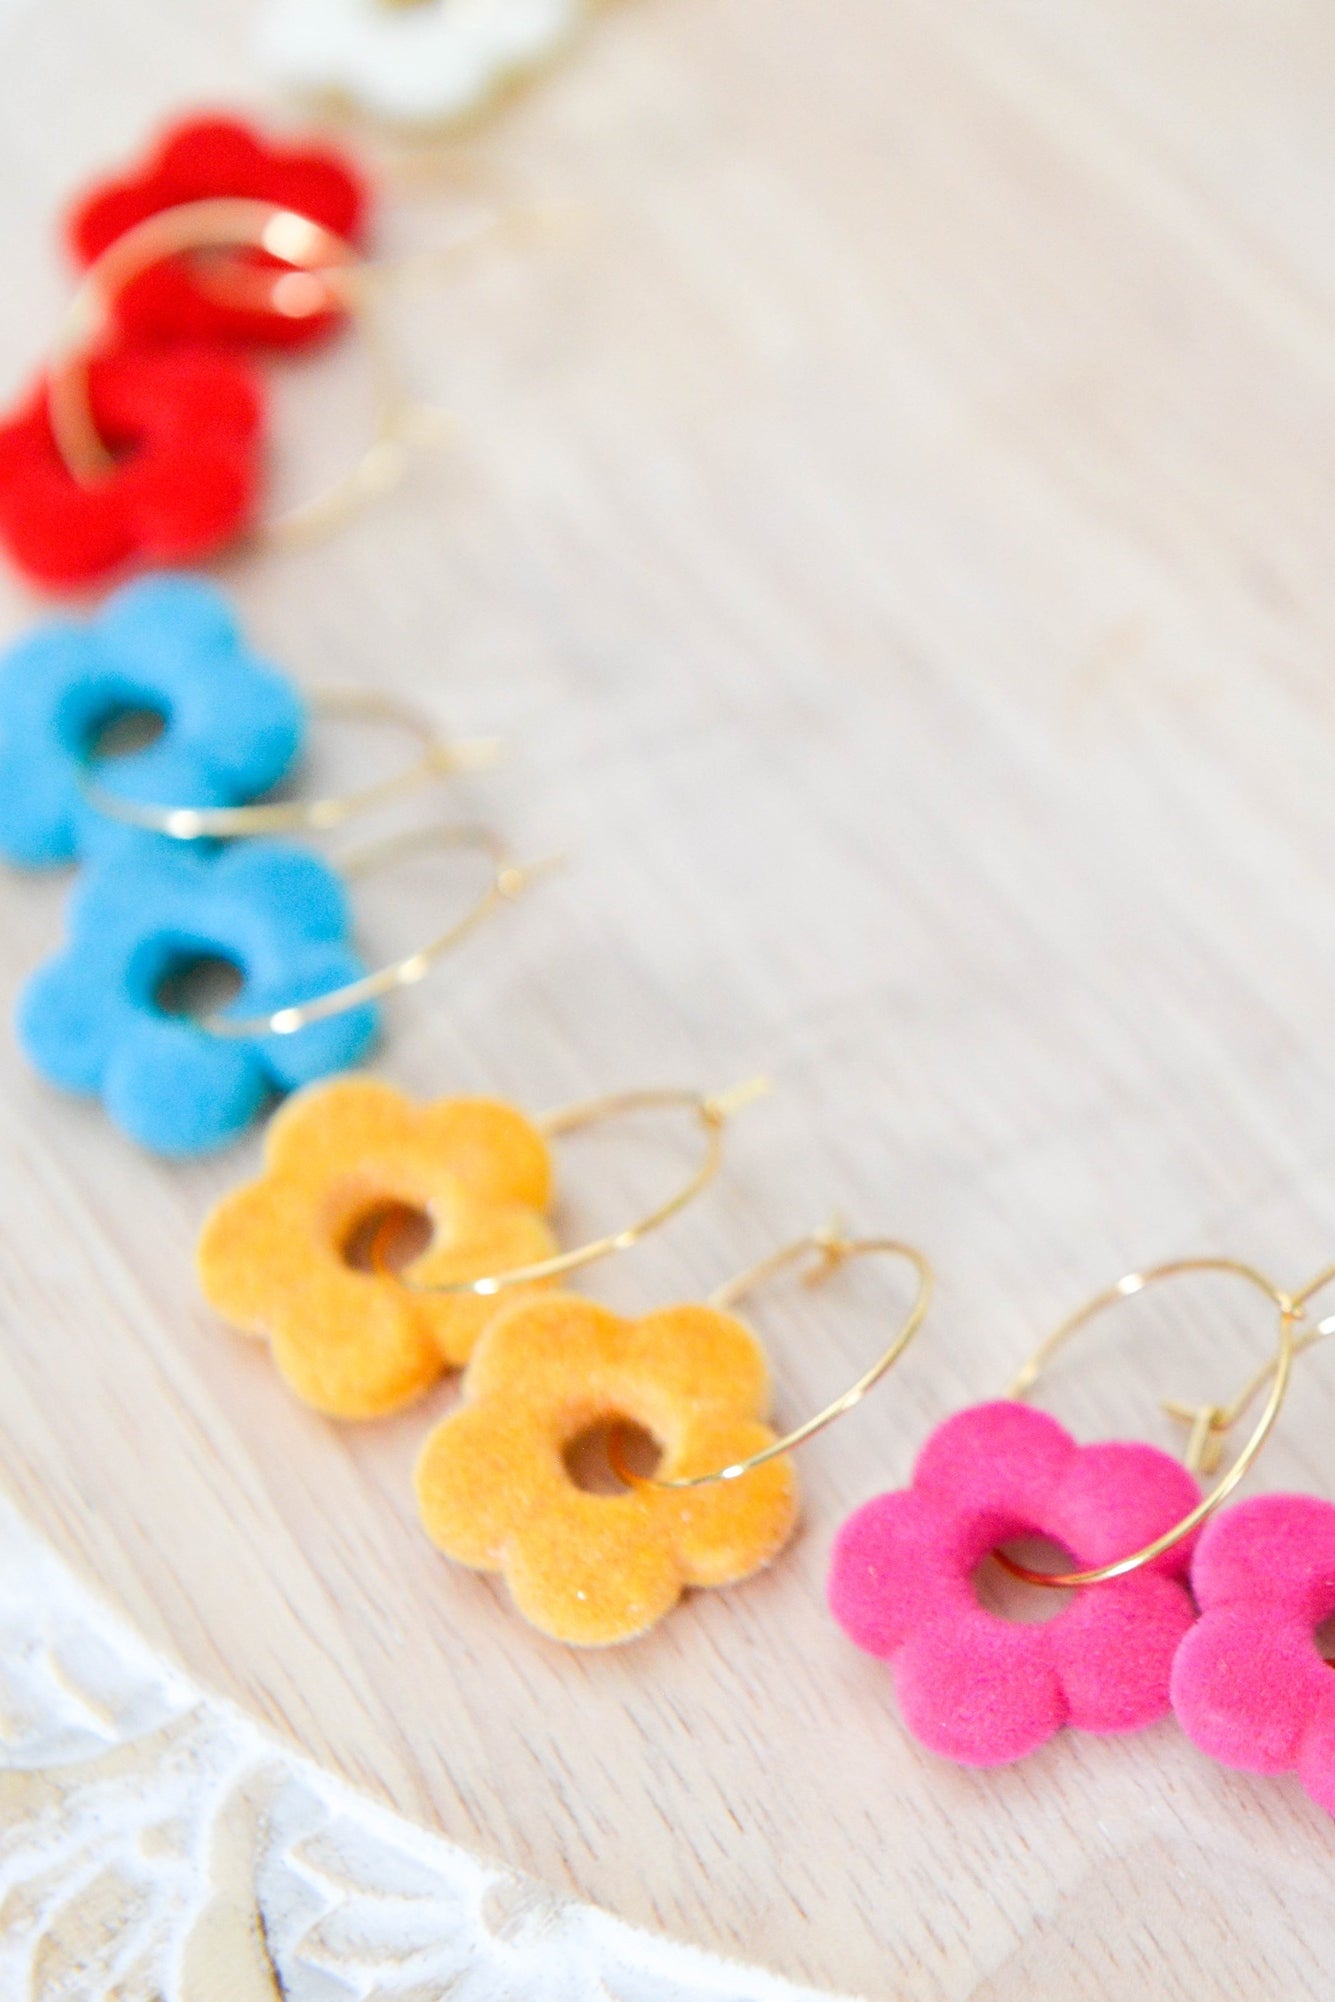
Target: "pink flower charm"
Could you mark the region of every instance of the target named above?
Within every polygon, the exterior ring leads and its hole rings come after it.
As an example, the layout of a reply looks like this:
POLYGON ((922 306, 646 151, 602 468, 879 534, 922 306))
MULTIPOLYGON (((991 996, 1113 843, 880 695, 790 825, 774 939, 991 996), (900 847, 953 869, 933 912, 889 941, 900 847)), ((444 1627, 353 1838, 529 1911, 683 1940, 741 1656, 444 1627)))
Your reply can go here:
POLYGON ((1046 1536, 1072 1554, 1077 1569, 1094 1568, 1136 1551, 1181 1520, 1199 1500, 1199 1486, 1186 1468, 1152 1446, 1122 1442, 1080 1447, 1054 1419, 1023 1404, 1006 1399, 964 1410, 936 1429, 918 1459, 910 1488, 876 1497, 846 1521, 835 1543, 828 1596, 835 1618, 859 1647, 890 1661, 906 1727, 928 1748, 962 1765, 987 1766, 1011 1762, 1036 1749, 1066 1723, 1098 1734, 1135 1730, 1167 1714, 1173 1656, 1194 1619, 1186 1583, 1190 1538, 1134 1574, 1081 1590, 1046 1624, 1015 1623, 982 1607, 972 1577, 985 1555, 1020 1535, 1046 1536))
POLYGON ((1234 1506, 1214 1519, 1202 1532, 1191 1576, 1202 1617, 1179 1649, 1172 1676, 1172 1704, 1184 1731, 1197 1746, 1230 1767, 1272 1775, 1294 1770, 1313 1801, 1335 1815, 1335 1674, 1316 1646, 1315 1629, 1335 1611, 1335 1506, 1316 1498, 1272 1493, 1234 1506))

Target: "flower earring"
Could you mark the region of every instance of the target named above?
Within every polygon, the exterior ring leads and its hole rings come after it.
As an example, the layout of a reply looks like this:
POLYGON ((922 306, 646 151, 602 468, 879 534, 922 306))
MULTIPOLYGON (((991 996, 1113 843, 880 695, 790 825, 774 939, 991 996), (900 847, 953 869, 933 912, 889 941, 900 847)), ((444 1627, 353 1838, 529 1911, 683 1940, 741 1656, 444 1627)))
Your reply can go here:
POLYGON ((553 57, 572 36, 589 12, 589 0, 447 0, 415 5, 412 0, 268 0, 260 34, 260 56, 282 84, 304 92, 335 93, 388 121, 417 125, 439 123, 475 109, 509 81, 553 57))
POLYGON ((1293 1357, 1292 1301, 1259 1273, 1236 1261, 1197 1258, 1130 1275, 1083 1307, 1040 1348, 1014 1381, 1008 1399, 967 1409, 938 1427, 918 1458, 910 1487, 869 1502, 846 1522, 835 1541, 828 1595, 835 1618, 857 1645, 891 1663, 900 1711, 907 1728, 928 1748, 963 1765, 1007 1764, 1038 1748, 1064 1724, 1099 1734, 1136 1730, 1168 1714, 1174 1657, 1196 1617, 1186 1581, 1194 1533, 1236 1487, 1267 1437, 1286 1387, 1293 1357), (1205 1498, 1189 1469, 1149 1444, 1120 1442, 1080 1447, 1056 1421, 1021 1402, 1057 1349, 1098 1314, 1154 1283, 1201 1271, 1226 1274, 1257 1290, 1279 1314, 1280 1345, 1271 1396, 1247 1446, 1214 1491, 1205 1498), (1073 1590, 1071 1602, 1046 1624, 1017 1624, 984 1608, 974 1587, 974 1571, 990 1554, 1027 1583, 1073 1590), (1047 1537, 1072 1553, 1076 1568, 1059 1574, 1038 1573, 1009 1557, 1001 1546, 1025 1535, 1047 1537))
MULTIPOLYGON (((1192 1559, 1191 1584, 1201 1616, 1177 1650, 1170 1687, 1174 1712, 1188 1738, 1221 1764, 1238 1770, 1275 1775, 1293 1771, 1312 1800, 1335 1816, 1335 1675, 1318 1642, 1318 1629, 1335 1614, 1335 1505, 1321 1498, 1290 1493, 1270 1493, 1234 1504, 1204 1527, 1192 1559)), ((1275 1404, 1279 1365, 1271 1363, 1231 1408, 1195 1413, 1194 1438, 1210 1448, 1241 1416, 1269 1379, 1271 1404, 1275 1404)), ((1293 1299, 1293 1320, 1300 1321, 1312 1299, 1335 1278, 1334 1267, 1293 1299)), ((1299 1333, 1293 1345, 1299 1351, 1335 1332, 1335 1316, 1299 1333)))
MULTIPOLYGON (((304 217, 344 244, 362 250, 370 229, 373 203, 369 184, 349 156, 325 143, 292 145, 269 139, 254 127, 232 117, 214 115, 187 119, 168 127, 142 160, 124 173, 95 184, 68 213, 64 231, 68 248, 81 270, 95 266, 127 233, 166 211, 222 198, 266 204, 304 217)), ((281 258, 260 249, 224 260, 177 256, 152 265, 124 284, 112 306, 119 331, 152 344, 174 341, 287 350, 303 349, 327 336, 343 318, 334 299, 300 295, 302 283, 281 258)))
POLYGON ((21 1045, 39 1075, 70 1092, 101 1097, 114 1123, 148 1150, 176 1157, 203 1153, 229 1142, 257 1116, 269 1098, 356 1063, 375 1039, 380 998, 421 979, 432 964, 486 916, 523 893, 541 864, 520 868, 486 829, 442 828, 415 831, 371 846, 345 859, 346 874, 366 873, 426 844, 480 851, 490 866, 489 884, 464 917, 402 959, 369 972, 351 948, 349 899, 342 877, 313 854, 281 842, 255 841, 200 854, 168 843, 145 843, 91 866, 70 897, 66 949, 32 976, 20 995, 16 1022, 21 1045), (198 1009, 190 995, 202 976, 227 972, 239 989, 225 1006, 198 1009))
POLYGON ((415 1479, 426 1534, 446 1555, 475 1570, 503 1574, 516 1607, 541 1633, 574 1646, 603 1646, 635 1639, 668 1613, 686 1587, 718 1587, 739 1582, 768 1564, 788 1542, 798 1515, 791 1451, 851 1408, 897 1361, 925 1318, 931 1290, 931 1271, 919 1252, 892 1240, 852 1241, 831 1229, 786 1249, 718 1291, 706 1304, 669 1307, 632 1321, 569 1293, 517 1302, 494 1319, 479 1338, 463 1379, 461 1408, 435 1428, 422 1451, 415 1479), (770 1375, 761 1344, 730 1309, 756 1282, 814 1249, 817 1280, 857 1256, 880 1253, 907 1260, 917 1279, 916 1297, 889 1347, 862 1378, 824 1411, 780 1439, 769 1426, 770 1375), (616 1480, 613 1492, 586 1492, 571 1467, 580 1440, 609 1427, 607 1458, 616 1480), (662 1454, 654 1475, 631 1472, 617 1438, 627 1424, 642 1427, 662 1454))
POLYGON ((267 1130, 263 1176, 223 1199, 207 1221, 197 1253, 201 1288, 212 1306, 239 1330, 268 1339, 277 1369, 299 1397, 328 1416, 366 1420, 399 1408, 425 1391, 445 1370, 465 1364, 486 1326, 512 1298, 632 1246, 685 1208, 710 1182, 720 1166, 725 1129, 731 1117, 764 1087, 755 1083, 714 1097, 679 1091, 635 1091, 530 1119, 509 1105, 486 1099, 448 1099, 420 1105, 378 1079, 348 1079, 302 1093, 279 1113, 267 1130), (649 1214, 607 1236, 559 1251, 548 1220, 553 1197, 550 1140, 643 1110, 684 1111, 698 1123, 704 1155, 683 1186, 649 1214), (407 1217, 430 1236, 429 1246, 401 1273, 390 1267, 387 1241, 407 1217))
POLYGON ((361 256, 369 206, 366 184, 346 160, 330 150, 275 147, 238 122, 205 118, 176 127, 139 171, 96 189, 72 214, 68 235, 85 273, 35 391, 0 426, 0 532, 20 568, 37 583, 58 588, 91 583, 126 565, 178 564, 211 556, 249 525, 259 493, 263 416, 260 388, 243 349, 287 350, 308 345, 354 314, 365 322, 375 374, 376 436, 347 476, 322 497, 263 527, 263 540, 281 547, 326 532, 400 477, 410 447, 438 437, 440 414, 420 408, 405 392, 374 315, 388 273, 361 256))
POLYGON ((0 656, 0 855, 22 866, 43 866, 99 856, 143 836, 167 836, 181 841, 331 829, 441 776, 490 764, 499 750, 493 740, 446 742, 414 709, 372 691, 314 691, 308 696, 248 647, 226 595, 202 579, 168 573, 141 579, 115 592, 90 622, 54 618, 38 626, 0 656), (387 780, 333 798, 248 804, 290 776, 315 718, 395 726, 417 740, 417 755, 387 780), (132 719, 158 726, 160 735, 130 751, 114 753, 114 732, 132 719))

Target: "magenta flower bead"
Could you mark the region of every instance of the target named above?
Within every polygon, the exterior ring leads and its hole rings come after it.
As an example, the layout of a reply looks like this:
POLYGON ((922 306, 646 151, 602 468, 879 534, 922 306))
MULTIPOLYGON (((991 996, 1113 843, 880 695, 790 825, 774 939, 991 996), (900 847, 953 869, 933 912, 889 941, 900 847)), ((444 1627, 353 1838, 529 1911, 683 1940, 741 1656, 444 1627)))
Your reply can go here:
POLYGON ((1007 1764, 1038 1748, 1066 1723, 1096 1733, 1128 1732, 1166 1715, 1173 1658, 1195 1615, 1184 1580, 1192 1553, 1190 1538, 1130 1576, 1082 1589, 1046 1624, 1015 1623, 982 1607, 974 1587, 973 1572, 987 1554, 1021 1535, 1045 1536, 1070 1552, 1076 1569, 1095 1568, 1133 1553, 1181 1521, 1201 1497, 1197 1482, 1181 1464, 1148 1444, 1112 1443, 1080 1447, 1051 1416, 1008 1399, 964 1410, 935 1430, 917 1461, 911 1487, 873 1499, 846 1521, 835 1543, 828 1595, 835 1618, 858 1647, 890 1661, 903 1721, 924 1746, 962 1765, 1007 1764))
POLYGON ((1236 1505, 1215 1518, 1201 1534, 1191 1578, 1202 1616, 1179 1650, 1172 1676, 1172 1704, 1183 1729, 1196 1745, 1229 1767, 1269 1774, 1295 1771, 1312 1800, 1335 1815, 1335 1674, 1316 1646, 1315 1629, 1335 1612, 1335 1506, 1316 1498, 1273 1493, 1236 1505))

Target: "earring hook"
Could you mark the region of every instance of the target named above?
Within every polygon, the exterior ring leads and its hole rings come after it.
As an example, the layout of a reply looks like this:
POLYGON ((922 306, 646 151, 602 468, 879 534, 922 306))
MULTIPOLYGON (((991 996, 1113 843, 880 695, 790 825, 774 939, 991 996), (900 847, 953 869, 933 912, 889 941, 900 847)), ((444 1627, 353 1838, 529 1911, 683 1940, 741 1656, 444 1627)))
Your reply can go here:
POLYGON ((549 1139, 642 1111, 685 1109, 695 1117, 705 1138, 705 1155, 688 1179, 665 1201, 628 1226, 541 1261, 471 1280, 425 1285, 413 1282, 410 1271, 392 1272, 374 1247, 371 1259, 377 1271, 418 1294, 493 1296, 515 1285, 534 1284, 580 1270, 606 1257, 629 1249, 684 1210, 713 1179, 721 1165, 724 1128, 733 1115, 772 1089, 768 1078, 753 1078, 716 1095, 676 1089, 648 1089, 608 1095, 552 1111, 534 1122, 549 1139))
MULTIPOLYGON (((1030 1356, 1011 1384, 1006 1395, 1022 1399, 1034 1385, 1056 1351, 1100 1313, 1156 1284, 1179 1276, 1212 1272, 1236 1277, 1263 1293, 1279 1312, 1279 1340, 1276 1354, 1240 1406, 1242 1410, 1269 1377, 1272 1386, 1255 1428, 1227 1473, 1207 1495, 1173 1527, 1137 1551, 1106 1565, 1056 1574, 1037 1571, 998 1551, 995 1560, 1012 1575, 1028 1583, 1056 1589, 1094 1585, 1138 1571, 1181 1542, 1221 1507, 1245 1476, 1271 1433, 1285 1398, 1299 1344, 1294 1331, 1313 1290, 1296 1297, 1282 1291, 1256 1269, 1240 1261, 1200 1256, 1173 1261, 1123 1277, 1077 1310, 1030 1356)), ((1193 1425, 1192 1443, 1201 1452, 1213 1426, 1214 1407, 1207 1407, 1203 1413, 1189 1412, 1193 1425)))
POLYGON ((709 1295, 708 1306, 725 1313, 749 1291, 813 1252, 818 1262, 803 1276, 803 1285, 818 1286, 854 1258, 884 1254, 908 1261, 918 1278, 914 1301, 891 1342, 866 1372, 822 1410, 760 1451, 723 1468, 691 1477, 666 1479, 636 1474, 626 1466, 619 1439, 614 1433, 608 1440, 608 1459, 615 1473, 628 1486, 678 1492, 738 1480, 757 1468, 805 1443, 857 1405, 897 1362, 917 1334, 929 1310, 935 1280, 929 1260, 914 1247, 893 1238, 848 1238, 838 1218, 745 1270, 709 1295))
MULTIPOLYGON (((1178 1400, 1164 1400, 1162 1408, 1168 1416, 1191 1427, 1184 1459, 1192 1472, 1214 1475, 1222 1458, 1222 1439, 1237 1425, 1276 1370, 1276 1358, 1272 1357, 1254 1373, 1230 1404, 1194 1406, 1178 1400)), ((1294 1338, 1295 1359, 1335 1333, 1335 1315, 1330 1315, 1294 1338)), ((1335 1266, 1329 1266, 1292 1299, 1296 1308, 1304 1315, 1313 1298, 1325 1289, 1335 1277, 1335 1266)))
POLYGON ((492 880, 472 908, 443 932, 404 957, 302 1004, 288 1006, 266 1015, 240 1016, 218 1011, 202 1017, 195 1025, 213 1035, 242 1041, 265 1035, 291 1035, 318 1021, 329 1019, 422 980, 436 961, 502 905, 516 900, 538 875, 560 865, 561 857, 550 857, 525 865, 515 864, 501 839, 485 827, 444 828, 413 830, 378 841, 344 858, 343 866, 347 875, 366 874, 429 846, 475 848, 489 856, 493 863, 492 880))
POLYGON ((99 813, 124 824, 179 840, 226 839, 299 831, 325 832, 406 796, 436 779, 454 774, 488 769, 500 761, 504 748, 497 738, 446 740, 420 711, 390 695, 374 691, 326 689, 313 692, 306 703, 312 716, 333 721, 391 725, 411 735, 419 747, 411 762, 382 781, 311 801, 271 802, 229 807, 182 807, 127 799, 109 790, 86 770, 79 778, 83 797, 99 813))

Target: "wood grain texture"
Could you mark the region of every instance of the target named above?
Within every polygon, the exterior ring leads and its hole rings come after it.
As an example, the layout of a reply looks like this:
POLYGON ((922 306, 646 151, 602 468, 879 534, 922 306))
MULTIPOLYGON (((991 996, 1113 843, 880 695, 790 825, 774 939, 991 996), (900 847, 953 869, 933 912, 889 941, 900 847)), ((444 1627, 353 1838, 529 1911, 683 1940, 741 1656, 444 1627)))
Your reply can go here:
MULTIPOLYGON (((942 1273, 939 1311, 890 1390, 805 1455, 805 1532, 784 1563, 742 1591, 698 1597, 631 1650, 578 1658, 524 1630, 493 1585, 445 1566, 414 1527, 408 1470, 443 1395, 395 1423, 339 1432, 292 1406, 258 1348, 228 1337, 195 1296, 190 1253, 207 1201, 254 1167, 256 1145, 182 1172, 135 1157, 93 1109, 53 1098, 4 1043, 0 1395, 7 1483, 35 1522, 187 1668, 407 1814, 640 1922, 878 2002, 1328 1994, 1331 1826, 1290 1784, 1214 1770, 1168 1724, 1127 1743, 1067 1737, 1012 1772, 960 1774, 923 1756, 898 1729, 883 1670, 849 1650, 820 1609, 829 1538, 847 1508, 902 1476, 927 1426, 966 1399, 992 1393, 1056 1318, 1126 1267, 1192 1249, 1249 1255, 1295 1285, 1335 1253, 1335 957, 1332 952, 1335 407, 1334 35, 1321 0, 957 0, 639 0, 608 12, 575 59, 476 140, 469 182, 497 200, 551 199, 562 215, 537 242, 472 260, 450 286, 404 303, 401 334, 417 383, 458 412, 458 445, 329 549, 226 566, 255 636, 306 681, 371 681, 433 700, 459 727, 512 734, 511 768, 470 788, 469 804, 573 865, 395 1010, 380 1069, 419 1093, 495 1088, 532 1107, 637 1082, 719 1082, 766 1067, 779 1090, 741 1124, 718 1195, 595 1288, 628 1308, 697 1293, 831 1210, 923 1243, 942 1273)), ((0 310, 3 379, 29 367, 64 295, 49 219, 59 198, 185 100, 264 100, 246 53, 250 11, 196 0, 42 0, 8 30, 0 102, 7 280, 0 310)), ((1270 1334, 1248 1313, 1193 1302, 1088 1346, 1052 1397, 1084 1429, 1165 1438, 1157 1398, 1230 1392, 1270 1334)), ((766 1300, 784 1421, 823 1401, 881 1337, 885 1279, 868 1271, 844 1292, 766 1300)), ((352 349, 282 376, 279 484, 303 490, 346 455, 364 381, 352 349)), ((1329 1489, 1335 1374, 1312 1361, 1262 1483, 1329 1489)), ((60 934, 61 886, 11 878, 0 887, 0 999, 60 934)), ((666 1170, 651 1154, 628 1169, 570 1154, 571 1231, 666 1170)), ((409 937, 432 887, 427 877, 367 891, 367 946, 409 937)), ((407 249, 449 232, 447 195, 393 206, 385 238, 407 249)), ((4 631, 32 611, 6 583, 4 631)))

